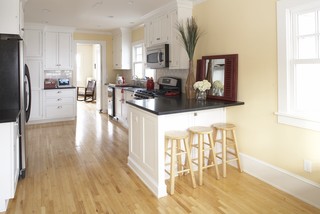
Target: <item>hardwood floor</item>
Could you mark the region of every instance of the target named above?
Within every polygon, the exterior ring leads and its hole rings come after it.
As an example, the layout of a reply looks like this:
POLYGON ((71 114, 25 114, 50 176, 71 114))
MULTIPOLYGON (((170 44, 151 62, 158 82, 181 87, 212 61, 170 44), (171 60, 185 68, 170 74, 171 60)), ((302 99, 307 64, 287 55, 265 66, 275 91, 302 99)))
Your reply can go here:
POLYGON ((78 106, 78 116, 77 121, 53 123, 28 126, 27 135, 27 171, 25 179, 19 181, 15 199, 10 201, 6 214, 53 213, 61 213, 65 214, 76 213, 202 213, 320 213, 320 210, 313 207, 256 179, 245 173, 240 173, 231 167, 228 168, 228 177, 216 181, 214 169, 209 169, 204 172, 204 185, 193 190, 189 176, 186 176, 176 179, 175 195, 159 199, 155 198, 152 194, 129 168, 127 164, 128 148, 128 135, 126 130, 113 121, 108 119, 107 115, 96 112, 93 105, 89 103, 80 102, 78 106))

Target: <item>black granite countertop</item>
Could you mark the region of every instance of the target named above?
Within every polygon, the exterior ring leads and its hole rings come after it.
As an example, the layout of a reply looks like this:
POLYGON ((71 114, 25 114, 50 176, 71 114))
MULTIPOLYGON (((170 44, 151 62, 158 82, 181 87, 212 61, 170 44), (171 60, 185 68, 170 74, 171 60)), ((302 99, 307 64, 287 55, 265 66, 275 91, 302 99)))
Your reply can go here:
POLYGON ((195 111, 213 109, 218 108, 222 108, 232 106, 244 105, 244 102, 240 101, 234 101, 236 102, 229 101, 225 101, 208 99, 205 101, 188 100, 184 95, 177 97, 158 97, 154 99, 133 100, 127 101, 128 104, 139 108, 154 114, 158 115, 162 115, 179 113, 195 111))
POLYGON ((10 110, 0 110, 0 123, 13 122, 15 122, 18 117, 20 114, 20 109, 14 109, 10 110))
POLYGON ((72 89, 77 88, 75 86, 71 86, 69 87, 65 87, 51 88, 44 88, 44 90, 50 90, 57 89, 61 90, 62 89, 72 89))

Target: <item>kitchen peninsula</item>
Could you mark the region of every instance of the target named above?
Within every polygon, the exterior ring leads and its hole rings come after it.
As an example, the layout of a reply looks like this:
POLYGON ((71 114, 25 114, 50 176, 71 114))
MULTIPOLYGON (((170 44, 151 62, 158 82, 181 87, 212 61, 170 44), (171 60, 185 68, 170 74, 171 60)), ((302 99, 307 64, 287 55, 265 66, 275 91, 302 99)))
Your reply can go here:
POLYGON ((215 123, 226 122, 226 112, 225 108, 231 106, 243 105, 245 102, 237 102, 214 100, 199 101, 186 99, 183 95, 178 97, 158 97, 154 99, 133 100, 127 101, 128 106, 129 150, 128 165, 148 187, 152 191, 155 196, 159 198, 167 195, 165 180, 164 140, 165 132, 169 130, 186 130, 192 126, 210 126, 215 123))

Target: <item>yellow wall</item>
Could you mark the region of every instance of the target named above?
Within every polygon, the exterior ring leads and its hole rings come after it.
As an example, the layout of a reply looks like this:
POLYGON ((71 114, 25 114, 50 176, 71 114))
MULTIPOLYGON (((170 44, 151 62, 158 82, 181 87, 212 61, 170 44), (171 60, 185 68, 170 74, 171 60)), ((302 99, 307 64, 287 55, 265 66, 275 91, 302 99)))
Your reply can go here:
POLYGON ((113 62, 112 49, 112 35, 98 34, 83 33, 79 33, 75 32, 73 36, 73 39, 76 40, 80 40, 99 41, 105 41, 106 43, 106 50, 107 74, 107 78, 106 82, 110 82, 110 80, 114 80, 116 76, 115 72, 113 70, 113 65, 112 60, 113 62))
POLYGON ((277 46, 276 23, 276 0, 222 0, 208 0, 195 6, 193 12, 199 26, 205 33, 200 39, 196 51, 196 60, 205 55, 239 54, 238 100, 245 101, 245 106, 231 107, 227 109, 227 121, 236 124, 240 150, 243 153, 311 180, 320 183, 320 133, 308 130, 280 124, 277 123, 277 118, 274 114, 277 110, 277 46), (313 161, 313 173, 308 173, 303 171, 303 162, 304 158, 313 161))
POLYGON ((136 42, 144 39, 144 27, 142 26, 136 29, 132 30, 132 42, 136 42))

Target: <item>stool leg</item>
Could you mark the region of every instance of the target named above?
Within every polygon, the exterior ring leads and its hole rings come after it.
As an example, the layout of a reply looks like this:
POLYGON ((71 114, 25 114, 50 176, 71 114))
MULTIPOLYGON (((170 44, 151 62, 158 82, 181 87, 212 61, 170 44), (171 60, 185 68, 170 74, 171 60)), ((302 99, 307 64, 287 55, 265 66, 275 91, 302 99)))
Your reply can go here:
POLYGON ((165 138, 165 155, 164 153, 165 157, 165 161, 166 159, 167 154, 166 153, 168 150, 169 139, 167 138, 165 138))
POLYGON ((216 174, 217 179, 220 179, 220 176, 217 163, 216 159, 216 155, 214 145, 213 136, 210 132, 210 134, 208 134, 209 141, 211 149, 210 156, 212 158, 211 162, 212 160, 211 164, 213 162, 215 168, 216 174))
POLYGON ((226 157, 227 159, 226 155, 227 157, 226 148, 226 131, 224 130, 222 130, 222 157, 223 173, 223 177, 226 177, 226 157))
POLYGON ((196 185, 194 173, 191 167, 192 166, 190 152, 190 145, 187 143, 189 142, 185 140, 185 139, 183 139, 186 152, 186 161, 189 168, 192 182, 193 188, 196 188, 196 185))
POLYGON ((237 163, 239 172, 242 172, 242 169, 240 161, 239 153, 237 143, 236 134, 234 129, 233 128, 232 132, 234 143, 235 154, 237 159, 237 163))
MULTIPOLYGON (((213 142, 213 147, 211 148, 215 149, 215 143, 216 141, 217 135, 216 131, 217 132, 215 128, 213 128, 213 138, 212 136, 213 142)), ((216 155, 214 155, 212 158, 212 153, 209 153, 208 165, 209 163, 211 164, 215 161, 216 157, 215 159, 216 155)), ((215 150, 214 151, 215 154, 215 150)))
MULTIPOLYGON (((181 139, 179 143, 177 142, 176 145, 177 146, 176 151, 178 151, 179 155, 177 155, 177 165, 178 171, 182 171, 182 164, 181 149, 181 139)), ((184 174, 181 172, 179 172, 179 176, 181 176, 184 174)), ((175 140, 177 141, 179 140, 175 140)))
POLYGON ((199 181, 199 185, 202 185, 203 183, 203 136, 202 134, 198 134, 198 167, 199 181))
POLYGON ((176 157, 176 140, 171 140, 171 156, 170 173, 170 195, 173 195, 174 193, 175 177, 175 173, 176 157))

